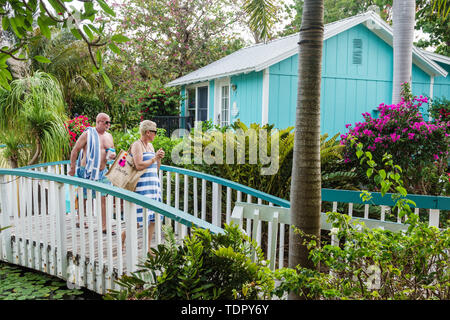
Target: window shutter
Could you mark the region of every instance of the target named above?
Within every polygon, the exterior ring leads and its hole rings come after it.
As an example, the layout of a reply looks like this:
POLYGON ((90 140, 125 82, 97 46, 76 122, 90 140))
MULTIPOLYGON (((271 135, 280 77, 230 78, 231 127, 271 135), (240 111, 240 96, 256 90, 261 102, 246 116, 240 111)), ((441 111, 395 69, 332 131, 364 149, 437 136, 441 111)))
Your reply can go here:
POLYGON ((352 60, 353 64, 361 65, 362 63, 362 39, 355 38, 354 40, 353 38, 353 51, 352 60))

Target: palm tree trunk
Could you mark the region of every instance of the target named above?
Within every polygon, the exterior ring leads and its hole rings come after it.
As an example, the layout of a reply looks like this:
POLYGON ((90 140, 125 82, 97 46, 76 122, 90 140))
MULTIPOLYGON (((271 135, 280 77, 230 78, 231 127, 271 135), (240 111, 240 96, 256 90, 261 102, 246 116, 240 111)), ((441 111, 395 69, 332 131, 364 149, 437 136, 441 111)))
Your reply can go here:
MULTIPOLYGON (((323 19, 324 7, 323 0, 305 0, 303 8, 301 30, 300 28, 299 55, 298 98, 297 103, 291 189, 291 224, 299 228, 308 235, 312 235, 320 238, 321 181, 320 154, 320 105, 322 56, 324 25, 323 19)), ((313 263, 308 257, 309 251, 302 243, 302 238, 291 230, 289 236, 289 267, 293 268, 298 265, 312 269, 316 268, 313 263)), ((301 298, 291 292, 288 299, 296 299, 301 298)))
POLYGON ((414 34, 415 14, 415 0, 394 0, 393 5, 393 53, 394 57, 393 66, 393 88, 392 103, 395 104, 401 101, 401 84, 405 82, 411 83, 412 65, 412 50, 414 34))
POLYGON ((31 160, 29 161, 28 165, 32 165, 36 164, 39 158, 41 151, 42 148, 41 147, 40 139, 38 137, 36 140, 36 149, 34 154, 31 160))

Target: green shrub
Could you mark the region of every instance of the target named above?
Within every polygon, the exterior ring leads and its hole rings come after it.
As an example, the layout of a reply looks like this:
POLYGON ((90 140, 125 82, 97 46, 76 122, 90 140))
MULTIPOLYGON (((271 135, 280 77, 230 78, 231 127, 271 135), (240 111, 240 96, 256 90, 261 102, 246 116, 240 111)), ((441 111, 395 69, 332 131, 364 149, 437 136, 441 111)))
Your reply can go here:
POLYGON ((425 222, 419 222, 418 217, 411 213, 406 222, 410 225, 405 233, 378 229, 370 229, 366 227, 362 223, 350 222, 351 217, 347 215, 328 212, 328 219, 333 225, 332 233, 336 233, 338 239, 342 242, 341 247, 327 244, 312 250, 311 255, 314 262, 331 272, 320 272, 299 267, 295 269, 281 269, 276 271, 276 278, 283 281, 276 291, 276 295, 281 296, 286 292, 293 292, 307 299, 409 299, 413 300, 424 299, 439 299, 448 300, 450 296, 450 282, 449 263, 450 229, 441 230, 435 227, 429 227, 425 222))
MULTIPOLYGON (((196 137, 193 130, 182 142, 189 145, 182 150, 189 150, 187 154, 189 160, 185 166, 190 169, 221 177, 250 187, 263 192, 285 199, 289 199, 290 195, 294 141, 294 126, 275 131, 273 125, 252 124, 248 126, 238 120, 228 127, 217 127, 208 122, 203 122, 200 137, 196 137), (215 162, 211 163, 206 162, 204 158, 200 164, 196 160, 195 140, 201 138, 201 154, 204 155, 207 148, 214 151, 215 162), (233 149, 234 158, 232 163, 228 163, 226 149, 227 141, 235 141, 233 149), (278 163, 278 169, 270 174, 262 175, 262 169, 267 168, 275 161, 272 157, 273 151, 278 163), (259 152, 259 146, 265 146, 261 142, 266 143, 266 156, 272 158, 269 162, 264 163, 259 152), (257 158, 252 160, 249 150, 255 146, 258 151, 257 158), (240 147, 244 148, 242 164, 237 160, 240 147), (242 145, 237 138, 238 129, 245 135, 242 145), (267 140, 262 142, 260 133, 267 129, 267 140), (278 141, 278 147, 274 146, 272 151, 272 134, 278 141), (255 133, 254 140, 249 137, 251 130, 255 133), (222 154, 215 154, 216 149, 222 154)), ((326 187, 340 186, 350 188, 356 175, 355 173, 339 171, 336 161, 342 158, 342 151, 344 147, 337 142, 338 134, 330 138, 325 133, 321 138, 321 159, 322 167, 326 169, 323 175, 326 187), (331 172, 328 168, 336 169, 336 172, 331 172)))
POLYGON ((120 291, 112 291, 106 295, 106 299, 151 299, 166 300, 173 299, 177 300, 238 299, 242 300, 267 299, 274 287, 274 283, 271 272, 267 267, 261 251, 257 244, 242 233, 236 225, 225 225, 225 234, 211 234, 208 229, 192 228, 192 235, 185 238, 182 245, 177 245, 173 232, 170 228, 164 227, 166 243, 161 245, 154 249, 155 256, 148 255, 146 262, 139 266, 140 270, 130 276, 124 275, 117 283, 126 288, 120 291), (252 262, 251 256, 255 256, 252 262))
POLYGON ((94 95, 83 94, 79 94, 72 98, 72 102, 73 104, 71 108, 69 113, 71 118, 75 118, 77 116, 84 115, 91 119, 95 122, 96 116, 97 118, 98 113, 104 112, 106 113, 110 110, 107 110, 105 105, 98 97, 94 95))
MULTIPOLYGON (((177 144, 181 142, 181 139, 172 139, 166 136, 165 129, 157 129, 157 134, 152 144, 156 152, 161 147, 165 152, 166 156, 162 160, 162 164, 167 165, 173 165, 171 158, 171 154, 172 150, 177 144)), ((113 131, 112 133, 116 150, 118 151, 123 150, 127 151, 133 142, 137 141, 140 137, 139 126, 138 126, 131 129, 127 129, 126 132, 120 131, 113 131)))

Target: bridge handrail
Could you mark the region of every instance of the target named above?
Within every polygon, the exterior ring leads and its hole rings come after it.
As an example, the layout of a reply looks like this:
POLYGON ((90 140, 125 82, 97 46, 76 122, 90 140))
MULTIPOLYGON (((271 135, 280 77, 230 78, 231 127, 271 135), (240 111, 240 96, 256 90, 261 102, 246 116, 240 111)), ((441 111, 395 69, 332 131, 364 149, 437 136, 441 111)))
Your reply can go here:
MULTIPOLYGON (((281 207, 290 208, 290 202, 286 200, 260 191, 230 180, 208 174, 187 169, 170 166, 162 165, 160 170, 188 175, 197 178, 202 179, 219 184, 264 200, 281 207)), ((362 200, 360 191, 344 190, 322 188, 322 201, 363 204, 368 204, 362 200)), ((446 210, 450 210, 450 197, 408 194, 406 198, 415 202, 417 208, 429 209, 446 210)), ((393 193, 386 193, 385 197, 378 192, 371 192, 372 199, 369 204, 376 205, 392 206, 396 203, 392 198, 393 193)), ((20 169, 31 169, 54 165, 68 165, 70 162, 66 160, 61 161, 46 163, 23 167, 20 169)))
POLYGON ((143 195, 110 185, 81 178, 50 173, 28 170, 35 165, 29 167, 23 167, 19 169, 0 169, 0 175, 7 175, 20 176, 28 178, 43 179, 90 189, 114 196, 135 203, 135 204, 156 212, 189 227, 193 225, 210 230, 214 233, 224 233, 223 229, 209 223, 189 214, 158 201, 150 199, 143 195))

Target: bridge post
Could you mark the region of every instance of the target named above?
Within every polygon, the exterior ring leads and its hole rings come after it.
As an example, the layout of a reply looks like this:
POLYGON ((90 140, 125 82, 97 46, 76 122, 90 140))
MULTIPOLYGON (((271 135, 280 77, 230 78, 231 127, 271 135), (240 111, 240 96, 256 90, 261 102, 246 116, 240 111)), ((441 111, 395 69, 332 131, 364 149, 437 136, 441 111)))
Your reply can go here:
POLYGON ((137 270, 136 266, 138 261, 138 250, 137 227, 137 223, 136 204, 125 201, 124 202, 125 217, 126 231, 126 251, 127 273, 129 274, 137 270))
MULTIPOLYGON (((11 214, 11 204, 7 201, 13 197, 8 196, 7 192, 6 183, 8 183, 6 176, 2 175, 0 178, 0 209, 1 213, 0 218, 0 227, 4 228, 10 226, 11 226, 10 218, 11 214)), ((11 233, 9 228, 0 232, 0 251, 2 254, 0 258, 5 261, 12 261, 11 233)))
POLYGON ((65 221, 66 212, 65 189, 64 184, 60 183, 56 184, 57 197, 56 212, 55 211, 56 223, 56 240, 57 246, 56 250, 57 258, 57 276, 64 279, 67 279, 67 253, 65 221))

